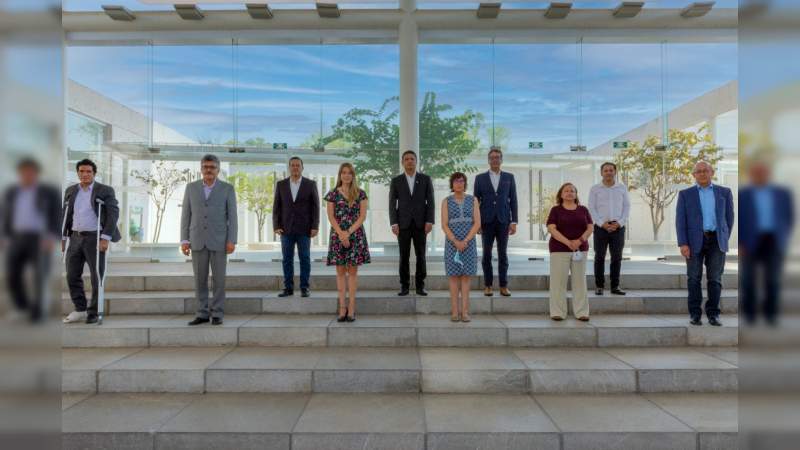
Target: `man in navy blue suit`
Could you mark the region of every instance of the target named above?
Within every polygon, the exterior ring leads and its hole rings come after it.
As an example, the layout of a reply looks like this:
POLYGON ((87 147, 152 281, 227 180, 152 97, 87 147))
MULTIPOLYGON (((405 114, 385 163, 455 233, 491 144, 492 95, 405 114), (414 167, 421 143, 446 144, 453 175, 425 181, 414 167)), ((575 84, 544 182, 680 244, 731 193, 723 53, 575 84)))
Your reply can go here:
POLYGON ((756 277, 761 270, 764 285, 762 311, 768 324, 775 326, 779 312, 779 300, 782 269, 792 230, 794 219, 792 194, 788 189, 776 185, 770 182, 770 166, 764 162, 758 161, 752 163, 748 171, 751 184, 739 191, 739 254, 741 262, 741 309, 748 324, 752 324, 756 321, 757 313, 756 277))
POLYGON ((713 184, 714 169, 707 161, 699 161, 694 165, 693 174, 697 185, 679 191, 676 215, 676 225, 678 244, 682 255, 687 260, 688 290, 688 308, 692 325, 702 325, 702 293, 701 282, 704 263, 706 267, 707 289, 707 299, 705 310, 709 323, 713 326, 722 326, 719 319, 720 309, 721 281, 730 234, 734 224, 733 196, 729 188, 713 184))
POLYGON ((474 184, 474 194, 480 203, 481 231, 483 246, 482 264, 485 285, 484 296, 493 296, 493 289, 492 248, 495 240, 497 241, 498 257, 499 262, 498 267, 500 294, 504 296, 510 296, 507 273, 508 269, 507 249, 509 236, 516 233, 518 214, 518 208, 515 182, 513 174, 501 171, 502 157, 502 151, 497 147, 492 147, 488 155, 490 170, 484 173, 477 175, 474 184))

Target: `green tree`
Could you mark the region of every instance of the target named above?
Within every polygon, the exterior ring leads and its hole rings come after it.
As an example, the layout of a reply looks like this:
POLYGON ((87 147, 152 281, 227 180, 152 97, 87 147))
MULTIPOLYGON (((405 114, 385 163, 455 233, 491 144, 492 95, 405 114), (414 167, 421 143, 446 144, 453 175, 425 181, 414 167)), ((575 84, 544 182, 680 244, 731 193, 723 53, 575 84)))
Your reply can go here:
POLYGON ((654 240, 658 240, 659 231, 665 219, 665 212, 677 195, 679 186, 693 183, 692 172, 695 163, 699 160, 705 160, 715 166, 722 158, 721 147, 715 145, 706 124, 695 132, 670 129, 668 133, 668 144, 665 150, 655 149, 660 143, 660 137, 648 136, 643 143, 634 142, 630 147, 619 152, 615 158, 621 178, 627 182, 629 190, 639 190, 642 198, 649 207, 654 240))
POLYGON ((135 170, 131 171, 131 176, 141 181, 147 188, 148 194, 156 208, 156 222, 153 243, 158 243, 163 222, 163 218, 168 201, 173 195, 179 186, 190 181, 192 172, 190 169, 177 170, 176 162, 168 162, 161 160, 152 162, 151 168, 143 171, 135 170))
MULTIPOLYGON (((398 170, 399 128, 397 122, 399 97, 393 97, 386 100, 377 111, 357 107, 345 113, 334 125, 332 134, 323 139, 324 145, 337 140, 351 144, 343 154, 346 159, 352 161, 363 180, 379 183, 388 183, 398 170)), ((466 158, 480 146, 479 131, 483 123, 483 116, 468 110, 462 114, 451 117, 442 117, 442 113, 453 109, 450 105, 436 103, 436 94, 427 92, 419 114, 421 166, 427 174, 435 178, 447 178, 453 171, 471 172, 476 169, 466 163, 466 158)))
POLYGON ((234 186, 238 198, 249 210, 255 214, 257 222, 257 239, 259 243, 263 241, 263 232, 267 219, 272 211, 272 206, 274 198, 274 189, 276 181, 276 177, 274 173, 266 173, 262 172, 258 173, 237 172, 228 177, 228 181, 234 186))

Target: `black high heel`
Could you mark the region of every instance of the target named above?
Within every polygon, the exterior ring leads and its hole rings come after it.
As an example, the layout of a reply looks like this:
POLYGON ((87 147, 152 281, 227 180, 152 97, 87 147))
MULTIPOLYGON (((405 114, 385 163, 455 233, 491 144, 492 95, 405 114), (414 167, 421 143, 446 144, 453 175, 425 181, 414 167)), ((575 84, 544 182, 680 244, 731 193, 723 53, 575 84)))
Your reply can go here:
POLYGON ((346 314, 342 315, 338 315, 338 312, 337 315, 337 322, 341 323, 346 321, 347 317, 347 309, 345 308, 339 307, 339 311, 344 310, 346 314))
POLYGON ((355 314, 354 313, 351 317, 349 314, 346 317, 346 321, 349 322, 355 322, 356 320, 355 314))

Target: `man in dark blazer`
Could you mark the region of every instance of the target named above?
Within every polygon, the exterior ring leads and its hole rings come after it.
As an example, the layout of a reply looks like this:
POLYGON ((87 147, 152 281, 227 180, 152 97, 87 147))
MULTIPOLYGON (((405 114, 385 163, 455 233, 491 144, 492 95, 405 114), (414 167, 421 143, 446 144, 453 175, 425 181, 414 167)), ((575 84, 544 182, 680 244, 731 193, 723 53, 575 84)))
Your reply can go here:
POLYGON ((97 276, 96 255, 99 250, 99 263, 100 277, 104 275, 106 254, 110 242, 117 242, 122 238, 117 225, 119 214, 118 204, 113 188, 95 181, 97 165, 89 159, 83 159, 76 164, 79 183, 67 188, 64 195, 65 219, 62 237, 62 252, 69 237, 69 247, 66 251, 66 266, 67 278, 71 299, 76 309, 64 319, 65 323, 77 322, 85 319, 87 323, 97 323, 99 281, 97 276), (85 263, 89 265, 92 288, 91 302, 87 303, 82 276, 85 263), (97 223, 99 210, 101 210, 99 248, 98 247, 97 223))
POLYGON ((8 188, 3 195, 2 231, 0 232, 6 252, 6 268, 9 291, 15 308, 18 312, 27 314, 31 322, 40 322, 46 312, 47 283, 49 279, 51 254, 56 242, 60 240, 60 194, 58 189, 40 182, 41 167, 35 159, 24 158, 17 165, 18 183, 8 188), (29 267, 34 278, 33 297, 29 293, 24 280, 24 270, 29 267))
POLYGON ((739 191, 739 254, 741 265, 740 279, 742 312, 748 324, 755 323, 758 312, 756 282, 759 270, 762 274, 764 298, 762 304, 762 312, 768 324, 775 325, 779 314, 779 301, 781 280, 784 260, 789 246, 794 220, 793 197, 789 189, 771 183, 771 169, 767 163, 755 160, 748 169, 751 184, 739 191))
POLYGON ((709 323, 713 326, 722 326, 719 320, 720 310, 721 280, 725 263, 725 254, 728 250, 729 237, 734 225, 734 210, 732 193, 729 188, 713 184, 714 169, 707 161, 700 161, 694 165, 693 174, 697 184, 679 192, 676 213, 676 224, 677 238, 681 254, 687 260, 688 292, 688 306, 691 325, 702 325, 702 293, 701 282, 704 263, 706 267, 707 289, 707 299, 705 310, 709 323))
POLYGON ((496 147, 492 147, 488 155, 490 170, 484 173, 477 175, 474 184, 474 194, 480 203, 481 231, 483 246, 482 265, 485 285, 484 296, 493 296, 493 288, 492 248, 495 240, 497 240, 499 285, 501 295, 510 296, 507 273, 508 269, 507 249, 509 236, 515 234, 518 220, 518 206, 515 182, 513 174, 501 171, 502 157, 502 151, 496 147))
POLYGON ((424 286, 426 275, 426 266, 425 255, 427 234, 431 232, 434 223, 435 205, 433 183, 430 177, 417 171, 417 154, 409 149, 402 154, 402 164, 405 172, 392 179, 389 194, 389 212, 392 231, 398 238, 400 250, 400 266, 399 270, 401 289, 398 295, 405 296, 409 294, 410 278, 410 271, 409 264, 411 243, 413 242, 416 258, 415 286, 417 295, 427 296, 424 286))
POLYGON ((274 232, 281 236, 282 258, 284 281, 284 290, 277 296, 284 297, 293 295, 294 279, 294 249, 296 245, 300 262, 300 285, 302 297, 310 297, 310 251, 311 239, 317 236, 319 227, 320 204, 318 191, 316 182, 302 176, 303 166, 302 160, 296 156, 289 159, 289 177, 278 182, 276 186, 272 214, 274 232))

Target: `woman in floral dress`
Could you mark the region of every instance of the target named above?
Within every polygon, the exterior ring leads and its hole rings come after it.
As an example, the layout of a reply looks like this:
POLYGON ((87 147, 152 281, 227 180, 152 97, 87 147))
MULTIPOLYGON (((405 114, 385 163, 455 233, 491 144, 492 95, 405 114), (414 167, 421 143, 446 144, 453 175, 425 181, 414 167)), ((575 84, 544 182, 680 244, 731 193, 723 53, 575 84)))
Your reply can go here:
POLYGON ((357 285, 357 276, 358 266, 371 262, 366 235, 363 226, 368 206, 367 194, 359 188, 354 167, 349 163, 342 163, 337 176, 336 188, 326 194, 324 199, 328 202, 327 207, 327 214, 331 227, 327 265, 336 265, 338 297, 338 308, 337 321, 342 322, 346 321, 351 322, 355 321, 355 304, 357 285), (349 290, 349 305, 345 303, 345 292, 349 290))

